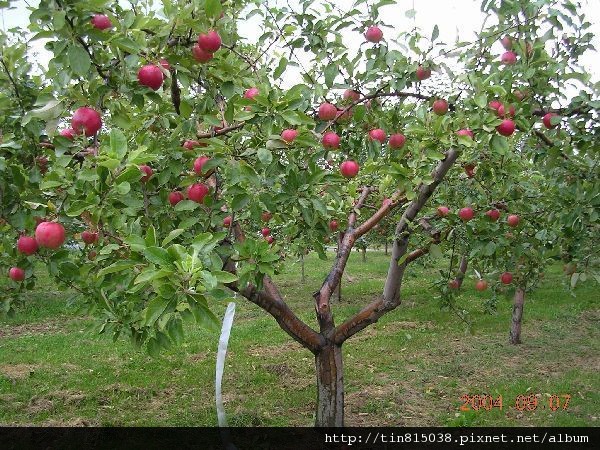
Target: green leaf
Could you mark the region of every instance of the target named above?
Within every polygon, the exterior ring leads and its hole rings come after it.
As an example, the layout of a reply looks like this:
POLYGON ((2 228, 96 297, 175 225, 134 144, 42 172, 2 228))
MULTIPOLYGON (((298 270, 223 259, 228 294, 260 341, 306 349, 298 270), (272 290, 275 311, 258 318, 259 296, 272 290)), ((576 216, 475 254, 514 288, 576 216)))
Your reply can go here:
POLYGON ((257 155, 259 159, 263 165, 268 165, 272 163, 273 157, 271 152, 265 148, 261 148, 257 151, 257 155))
POLYGON ((214 18, 219 17, 222 11, 221 1, 219 0, 206 0, 205 3, 205 9, 206 15, 210 18, 214 18))
POLYGON ((431 257, 435 259, 443 257, 442 256, 442 252, 440 246, 436 244, 431 244, 429 248, 429 253, 431 257))
POLYGON ((283 73, 287 67, 288 61, 284 56, 280 60, 278 65, 273 74, 273 77, 276 79, 280 77, 283 73))
POLYGON ((162 243, 162 247, 165 247, 185 231, 184 229, 176 229, 171 231, 163 241, 162 243))
POLYGON ((175 344, 180 344, 183 340, 184 336, 183 323, 181 319, 177 318, 178 319, 173 319, 169 321, 167 328, 167 333, 168 331, 169 336, 175 344))
POLYGON ((436 40, 439 36, 439 28, 437 24, 436 24, 433 29, 431 39, 432 42, 436 40))
POLYGON ((193 201, 189 200, 185 200, 181 201, 174 207, 175 211, 190 211, 195 209, 199 207, 199 204, 193 201))
POLYGON ((110 134, 110 155, 112 158, 116 158, 120 160, 126 155, 127 151, 127 140, 125 136, 122 131, 116 128, 112 128, 110 134))
POLYGON ((172 262, 169 256, 168 251, 163 248, 159 247, 149 247, 143 250, 144 255, 148 261, 154 264, 161 266, 170 266, 172 262))
POLYGON ((136 277, 134 284, 137 284, 151 281, 169 276, 170 276, 174 273, 172 271, 163 269, 152 269, 150 268, 145 270, 136 277))
POLYGON ((509 144, 507 138, 503 136, 497 135, 493 135, 491 140, 490 142, 492 149, 502 155, 504 155, 508 153, 509 149, 509 144))
POLYGON ((23 116, 22 123, 23 126, 27 125, 31 120, 33 118, 37 118, 41 120, 46 121, 56 118, 60 116, 63 110, 62 101, 52 99, 45 105, 39 108, 29 111, 23 116))
POLYGON ((218 282, 223 283, 231 283, 238 280, 237 276, 228 272, 222 271, 214 271, 210 273, 216 277, 218 282))
POLYGON ((145 325, 150 326, 154 324, 158 318, 162 315, 169 304, 170 300, 162 297, 154 297, 148 304, 144 315, 145 319, 145 325))
POLYGON ((118 261, 98 271, 97 277, 101 277, 105 275, 129 269, 135 266, 135 263, 128 261, 118 261))
POLYGON ((153 225, 150 225, 147 230, 146 232, 145 241, 146 246, 149 247, 156 246, 157 244, 156 231, 153 225))
POLYGON ((250 201, 250 196, 247 194, 239 194, 234 197, 231 206, 234 211, 238 211, 244 208, 250 201))
POLYGON ((76 75, 83 76, 87 74, 89 70, 91 65, 91 61, 89 56, 87 52, 78 44, 74 44, 69 47, 68 55, 70 68, 76 75))
POLYGON ((129 53, 136 54, 142 49, 136 42, 129 38, 124 36, 119 36, 112 40, 112 43, 116 44, 119 48, 129 53))
POLYGON ((288 111, 281 111, 280 114, 284 120, 292 125, 301 125, 302 123, 297 114, 293 111, 292 111, 286 110, 288 111))

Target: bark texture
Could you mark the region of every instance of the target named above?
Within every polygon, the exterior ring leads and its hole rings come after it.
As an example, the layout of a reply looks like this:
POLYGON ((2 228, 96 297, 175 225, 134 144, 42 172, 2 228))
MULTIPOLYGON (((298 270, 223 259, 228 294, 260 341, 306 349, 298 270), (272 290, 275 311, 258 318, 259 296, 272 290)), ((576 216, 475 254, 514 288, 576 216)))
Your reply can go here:
POLYGON ((320 427, 342 427, 344 424, 344 399, 343 372, 342 351, 341 346, 333 344, 328 344, 322 348, 320 352, 315 355, 317 382, 317 405, 315 426, 320 427))
POLYGON ((511 329, 509 337, 509 342, 514 345, 521 344, 521 327, 525 294, 524 290, 522 288, 518 288, 515 292, 513 305, 512 318, 511 329))

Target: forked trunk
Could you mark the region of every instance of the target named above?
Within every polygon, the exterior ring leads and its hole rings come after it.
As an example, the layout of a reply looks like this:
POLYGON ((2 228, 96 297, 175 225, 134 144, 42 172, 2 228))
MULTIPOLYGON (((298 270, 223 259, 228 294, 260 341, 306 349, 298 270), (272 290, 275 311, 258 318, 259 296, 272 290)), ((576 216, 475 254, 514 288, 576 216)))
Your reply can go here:
POLYGON ((523 312, 524 298, 525 294, 524 289, 518 288, 515 292, 514 299, 512 315, 512 320, 511 329, 510 333, 509 340, 511 344, 520 344, 521 342, 520 335, 521 337, 521 325, 523 312))
POLYGON ((315 426, 320 427, 342 427, 344 422, 344 399, 343 376, 342 351, 341 346, 330 344, 324 347, 316 356, 317 388, 317 405, 315 426))

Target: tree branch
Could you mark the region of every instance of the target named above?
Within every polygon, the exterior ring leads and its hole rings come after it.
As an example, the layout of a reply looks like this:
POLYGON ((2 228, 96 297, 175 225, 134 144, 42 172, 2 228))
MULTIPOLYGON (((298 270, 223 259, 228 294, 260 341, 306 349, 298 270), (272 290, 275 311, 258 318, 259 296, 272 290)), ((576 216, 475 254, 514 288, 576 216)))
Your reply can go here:
POLYGON ((217 131, 212 132, 208 133, 199 133, 197 134, 197 138, 203 139, 207 139, 213 137, 224 135, 241 128, 247 123, 245 122, 239 122, 241 123, 231 126, 225 127, 217 131))

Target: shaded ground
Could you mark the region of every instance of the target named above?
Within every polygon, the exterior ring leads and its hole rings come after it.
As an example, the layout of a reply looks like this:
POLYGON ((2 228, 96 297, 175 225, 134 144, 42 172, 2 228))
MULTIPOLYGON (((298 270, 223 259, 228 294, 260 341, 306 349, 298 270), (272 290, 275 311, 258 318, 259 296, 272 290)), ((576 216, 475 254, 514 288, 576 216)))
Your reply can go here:
MULTIPOLYGON (((579 286, 574 297, 567 291, 559 269, 551 270, 540 289, 526 298, 522 346, 508 345, 511 302, 509 296, 499 299, 497 315, 485 315, 483 305, 490 293, 475 293, 471 281, 465 283, 461 305, 474 325, 474 334, 469 334, 456 316, 439 309, 431 283, 434 272, 424 273, 416 267, 415 275, 407 278, 402 306, 347 342, 344 347, 347 425, 454 425, 497 426, 503 425, 576 426, 598 426, 600 353, 600 309, 597 286, 590 283, 579 286), (460 411, 462 394, 502 396, 503 409, 460 411), (538 405, 532 412, 518 405, 519 395, 537 399, 538 405), (561 407, 553 411, 549 402, 553 395, 561 400, 561 407), (572 396, 567 409, 563 409, 566 394, 572 396)), ((14 318, 0 322, 0 424, 89 425, 217 425, 214 404, 214 367, 218 335, 190 326, 183 344, 154 359, 134 350, 124 338, 114 343, 110 338, 93 335, 86 331, 93 319, 81 317, 66 302, 66 293, 29 297, 26 307, 14 318)), ((258 425, 263 426, 312 425, 315 393, 313 356, 281 331, 273 320, 253 305, 240 300, 234 324, 223 384, 226 409, 230 425, 258 425)), ((370 251, 364 264, 360 254, 353 253, 349 267, 352 282, 345 281, 342 287, 343 301, 334 310, 337 323, 358 310, 378 293, 387 268, 387 257, 370 251)), ((290 305, 301 317, 314 325, 311 293, 319 285, 329 266, 310 255, 307 259, 307 283, 299 283, 299 265, 292 261, 277 278, 290 305)), ((213 305, 220 315, 225 305, 213 305)))

